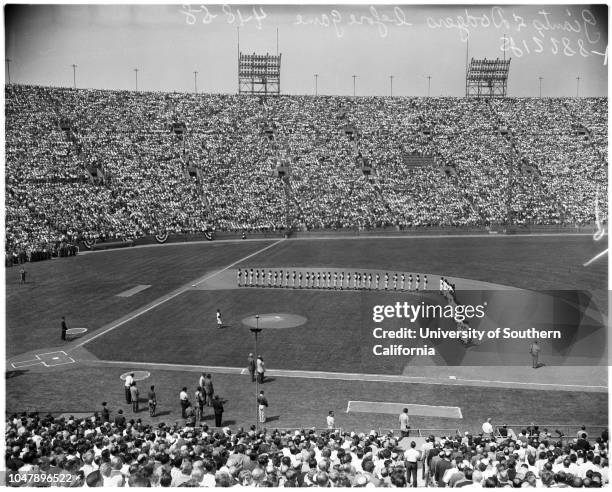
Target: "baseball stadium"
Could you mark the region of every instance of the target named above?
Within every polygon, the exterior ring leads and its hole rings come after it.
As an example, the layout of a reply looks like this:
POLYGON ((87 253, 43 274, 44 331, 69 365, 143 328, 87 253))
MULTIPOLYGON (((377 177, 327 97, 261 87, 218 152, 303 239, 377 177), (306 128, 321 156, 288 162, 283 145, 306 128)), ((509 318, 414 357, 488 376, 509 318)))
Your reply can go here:
MULTIPOLYGON (((526 96, 508 94, 510 75, 522 59, 466 57, 462 96, 393 95, 369 95, 347 94, 295 94, 280 88, 286 55, 244 52, 237 46, 237 95, 197 90, 191 91, 143 90, 138 68, 133 89, 76 87, 76 65, 72 65, 73 88, 7 77, 5 88, 5 467, 8 485, 157 486, 487 486, 605 486, 608 482, 608 100, 606 95, 541 97, 526 96)), ((10 20, 20 27, 27 15, 19 9, 10 20)))

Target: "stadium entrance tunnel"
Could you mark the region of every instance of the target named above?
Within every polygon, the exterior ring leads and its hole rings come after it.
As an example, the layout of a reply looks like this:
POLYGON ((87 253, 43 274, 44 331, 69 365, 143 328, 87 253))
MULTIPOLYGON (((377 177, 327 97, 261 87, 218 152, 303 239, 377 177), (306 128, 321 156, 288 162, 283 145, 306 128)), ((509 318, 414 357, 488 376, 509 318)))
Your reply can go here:
POLYGON ((267 313, 265 314, 260 314, 258 321, 255 315, 247 317, 242 320, 243 324, 249 327, 258 327, 264 329, 277 329, 292 328, 303 325, 307 322, 307 318, 299 315, 284 313, 267 313))

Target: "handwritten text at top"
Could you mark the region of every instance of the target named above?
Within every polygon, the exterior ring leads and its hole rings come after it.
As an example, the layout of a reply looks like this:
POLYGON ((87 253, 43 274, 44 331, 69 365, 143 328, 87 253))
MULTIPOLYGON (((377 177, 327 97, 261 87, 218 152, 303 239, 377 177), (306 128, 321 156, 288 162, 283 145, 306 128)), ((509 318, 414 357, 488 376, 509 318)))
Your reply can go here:
MULTIPOLYGON (((599 55, 607 65, 607 45, 601 52, 593 49, 602 39, 597 19, 588 7, 577 12, 566 8, 562 15, 550 13, 551 7, 544 7, 531 17, 517 14, 514 10, 496 6, 479 12, 465 8, 461 14, 450 16, 429 16, 423 21, 430 30, 456 30, 462 42, 469 40, 471 33, 482 29, 497 29, 505 35, 499 49, 517 57, 546 52, 570 57, 576 55, 584 57, 599 55)), ((385 9, 380 7, 370 6, 361 13, 343 12, 333 9, 314 14, 296 13, 292 25, 297 26, 309 26, 332 29, 337 37, 342 39, 352 26, 367 26, 375 28, 378 35, 383 38, 388 36, 391 28, 410 28, 422 24, 422 20, 410 19, 406 10, 398 6, 385 9)), ((187 25, 206 25, 215 22, 223 22, 240 27, 253 25, 260 31, 268 17, 262 6, 248 7, 230 6, 182 5, 179 9, 187 25)))

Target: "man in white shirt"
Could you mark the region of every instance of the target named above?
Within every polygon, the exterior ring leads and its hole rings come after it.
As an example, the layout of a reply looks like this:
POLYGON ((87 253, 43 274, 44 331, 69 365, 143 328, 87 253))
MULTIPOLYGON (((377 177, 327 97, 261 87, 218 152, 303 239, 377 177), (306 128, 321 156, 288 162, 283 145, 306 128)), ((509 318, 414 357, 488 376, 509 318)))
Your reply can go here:
POLYGON ((335 420, 334 413, 333 411, 329 411, 329 413, 326 419, 327 423, 327 429, 329 429, 331 430, 335 428, 335 420))
POLYGON ((488 418, 486 422, 482 424, 483 437, 492 437, 494 431, 493 427, 491 423, 491 418, 488 418))
POLYGON ((186 409, 189 404, 189 401, 186 387, 183 387, 179 395, 179 397, 181 408, 182 418, 186 418, 185 411, 186 409))
POLYGON ((417 479, 418 461, 421 457, 421 453, 416 449, 416 445, 415 441, 411 441, 409 449, 405 451, 404 455, 406 462, 407 478, 409 483, 412 476, 412 483, 413 487, 417 487, 417 479))
POLYGON ((124 385, 126 403, 131 405, 131 392, 130 390, 131 386, 134 381, 134 373, 129 373, 126 377, 124 385))

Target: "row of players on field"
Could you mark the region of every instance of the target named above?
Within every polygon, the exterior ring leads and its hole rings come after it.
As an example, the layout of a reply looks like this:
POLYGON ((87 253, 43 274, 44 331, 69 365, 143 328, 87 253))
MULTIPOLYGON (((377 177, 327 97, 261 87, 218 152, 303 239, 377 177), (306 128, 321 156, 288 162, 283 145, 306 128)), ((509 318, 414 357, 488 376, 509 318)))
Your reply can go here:
MULTIPOLYGON (((335 289, 380 290, 384 283, 384 290, 389 290, 389 285, 392 281, 392 290, 411 291, 427 290, 428 280, 426 273, 422 278, 419 273, 414 277, 410 275, 394 273, 391 277, 387 271, 382 279, 380 274, 353 272, 320 272, 279 270, 251 269, 237 269, 237 287, 262 287, 335 289)), ((454 286, 441 276, 440 281, 440 292, 454 290, 454 286)))

